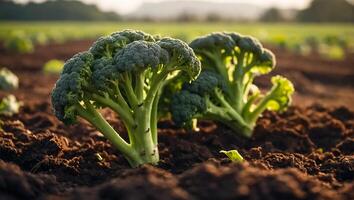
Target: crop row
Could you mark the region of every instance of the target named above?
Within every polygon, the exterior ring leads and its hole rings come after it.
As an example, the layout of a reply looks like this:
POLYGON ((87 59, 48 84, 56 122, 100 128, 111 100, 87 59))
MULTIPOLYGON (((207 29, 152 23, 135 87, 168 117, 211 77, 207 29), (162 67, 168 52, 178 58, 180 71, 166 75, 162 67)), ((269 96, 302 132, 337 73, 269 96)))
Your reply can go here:
POLYGON ((102 35, 106 35, 116 30, 120 30, 129 28, 141 30, 154 34, 159 34, 165 36, 169 36, 189 42, 195 37, 220 30, 232 32, 236 31, 244 34, 251 35, 260 39, 261 41, 271 45, 280 47, 302 55, 308 55, 312 53, 316 53, 330 59, 343 59, 347 53, 354 51, 354 29, 351 25, 339 24, 316 25, 314 24, 259 24, 215 23, 145 23, 136 22, 132 23, 125 22, 117 23, 95 22, 49 22, 0 22, 0 41, 4 42, 5 47, 13 51, 21 53, 32 52, 35 45, 41 45, 52 42, 57 43, 61 43, 74 40, 95 39, 102 35))

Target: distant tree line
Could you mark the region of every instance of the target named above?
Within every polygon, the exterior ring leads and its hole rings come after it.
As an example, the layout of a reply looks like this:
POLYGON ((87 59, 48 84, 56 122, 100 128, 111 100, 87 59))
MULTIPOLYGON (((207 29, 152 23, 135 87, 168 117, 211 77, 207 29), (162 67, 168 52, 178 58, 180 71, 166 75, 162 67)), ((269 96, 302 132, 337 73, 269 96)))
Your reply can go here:
MULTIPOLYGON (((297 10, 293 9, 285 10, 274 8, 270 8, 263 13, 258 19, 257 21, 274 23, 275 22, 312 22, 316 23, 327 22, 348 22, 354 23, 354 5, 350 3, 346 0, 312 0, 308 8, 301 10, 297 10)), ((206 22, 233 21, 246 22, 250 19, 237 19, 237 20, 223 17, 217 13, 210 13, 203 17, 197 15, 193 13, 184 12, 175 19, 170 19, 166 21, 189 22, 206 22)), ((151 18, 143 18, 142 21, 158 21, 158 20, 151 18)))
POLYGON ((85 21, 100 20, 119 20, 120 18, 116 13, 112 12, 103 12, 98 9, 97 6, 85 4, 79 1, 59 0, 52 0, 46 1, 42 3, 37 3, 31 2, 27 4, 17 4, 10 0, 0 0, 0 20, 81 20, 85 21))
POLYGON ((349 22, 354 23, 354 5, 345 0, 313 0, 308 8, 305 9, 298 12, 292 20, 286 17, 284 12, 275 8, 271 8, 264 13, 259 19, 260 21, 267 22, 281 22, 289 20, 303 22, 349 22))
POLYGON ((313 0, 309 7, 298 14, 298 20, 302 22, 354 22, 354 5, 345 0, 313 0))
MULTIPOLYGON (((97 20, 106 20, 110 21, 122 19, 119 15, 113 12, 102 12, 94 5, 88 5, 76 0, 49 0, 42 3, 35 3, 31 2, 27 4, 19 4, 15 3, 11 0, 0 0, 0 20, 84 20, 88 21, 97 20)), ((274 8, 270 8, 259 17, 259 21, 266 22, 284 22, 288 21, 311 22, 347 22, 354 23, 354 5, 345 0, 312 0, 312 1, 309 7, 303 10, 298 11, 294 10, 281 10, 274 8)), ((182 13, 180 16, 173 20, 179 22, 202 21, 212 22, 223 21, 235 21, 235 19, 227 19, 222 17, 217 13, 210 13, 204 17, 197 16, 193 13, 182 13)), ((156 19, 151 18, 138 19, 141 21, 156 21, 156 19)), ((239 19, 236 21, 248 21, 245 19, 239 19)), ((137 19, 131 18, 130 20, 137 20, 137 19)))

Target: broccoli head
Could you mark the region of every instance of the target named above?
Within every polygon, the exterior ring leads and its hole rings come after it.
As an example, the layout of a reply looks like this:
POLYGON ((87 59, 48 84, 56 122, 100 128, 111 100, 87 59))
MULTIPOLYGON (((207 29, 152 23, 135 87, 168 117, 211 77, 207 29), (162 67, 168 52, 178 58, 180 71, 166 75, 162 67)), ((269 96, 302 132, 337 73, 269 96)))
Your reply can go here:
POLYGON ((276 76, 272 78, 273 88, 267 94, 262 95, 253 83, 254 78, 260 75, 266 74, 272 71, 276 64, 275 55, 269 50, 264 48, 258 40, 249 36, 243 36, 237 33, 213 33, 196 39, 190 43, 196 54, 200 58, 202 65, 202 72, 198 79, 191 83, 185 83, 181 92, 176 94, 173 99, 171 105, 171 111, 174 121, 178 124, 190 125, 192 119, 209 119, 219 121, 225 124, 237 132, 247 137, 251 136, 254 127, 257 119, 262 113, 266 109, 278 111, 283 111, 291 104, 291 96, 294 92, 294 88, 291 82, 285 78, 280 76, 276 76), (188 99, 200 99, 201 104, 197 104, 193 101, 188 99))
POLYGON ((102 132, 125 157, 133 167, 146 163, 156 164, 159 159, 157 144, 157 111, 160 93, 163 87, 168 80, 180 74, 186 74, 190 80, 196 79, 200 72, 202 66, 191 48, 180 40, 169 38, 156 39, 152 36, 141 31, 125 30, 98 39, 87 52, 79 53, 65 63, 63 71, 52 92, 52 102, 55 115, 66 124, 76 123, 78 117, 85 119, 102 132), (129 138, 127 143, 108 123, 97 110, 102 108, 110 109, 117 113, 125 125, 129 138))

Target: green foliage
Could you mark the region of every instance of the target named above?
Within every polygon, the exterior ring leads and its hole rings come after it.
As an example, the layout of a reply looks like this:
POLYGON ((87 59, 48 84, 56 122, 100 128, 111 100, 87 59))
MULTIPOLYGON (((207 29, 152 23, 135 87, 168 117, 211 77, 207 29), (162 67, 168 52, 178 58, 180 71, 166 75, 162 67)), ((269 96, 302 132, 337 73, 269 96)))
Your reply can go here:
POLYGON ((324 45, 324 44, 320 46, 319 51, 320 55, 324 58, 330 60, 341 60, 345 59, 346 55, 346 54, 342 47, 341 49, 339 46, 333 45, 324 45))
POLYGON ((284 16, 282 15, 281 11, 276 8, 271 8, 269 9, 265 12, 263 13, 259 19, 259 21, 266 22, 284 22, 285 20, 284 16))
POLYGON ((0 101, 0 115, 11 116, 18 113, 21 106, 22 106, 22 102, 17 101, 15 96, 13 95, 9 95, 5 97, 0 101))
POLYGON ((200 73, 200 63, 193 51, 188 45, 180 40, 169 38, 154 38, 153 36, 140 31, 124 30, 98 39, 88 51, 77 54, 65 63, 63 71, 52 92, 52 102, 55 115, 66 124, 71 124, 77 122, 77 117, 84 118, 104 134, 125 157, 133 167, 146 163, 156 164, 159 159, 157 144, 157 127, 159 98, 165 84, 170 80, 182 73, 194 80, 200 73), (109 124, 97 110, 102 108, 110 109, 117 113, 127 129, 129 142, 125 141, 109 124))
POLYGON ((5 40, 4 47, 10 51, 17 53, 29 53, 33 52, 34 48, 32 41, 25 35, 25 33, 17 31, 18 32, 12 32, 9 37, 5 40))
POLYGON ((0 90, 12 90, 17 89, 19 84, 19 80, 17 76, 9 70, 6 68, 1 68, 0 73, 0 90))
POLYGON ((220 153, 222 153, 226 155, 230 160, 230 161, 238 163, 240 163, 244 161, 244 159, 241 155, 237 150, 228 150, 230 151, 221 150, 220 153))
POLYGON ((320 44, 320 40, 316 37, 312 36, 308 36, 310 37, 305 38, 305 44, 310 47, 313 52, 314 52, 318 51, 320 44))
POLYGON ((38 33, 35 33, 30 36, 31 40, 34 44, 44 45, 48 43, 49 39, 45 33, 41 32, 36 32, 38 33))
POLYGON ((0 1, 0 19, 5 20, 21 20, 25 21, 32 20, 79 20, 83 21, 92 20, 100 21, 105 20, 119 20, 120 18, 116 13, 110 12, 103 12, 98 9, 96 5, 89 5, 76 0, 69 0, 71 1, 63 0, 53 0, 49 1, 45 1, 40 3, 36 3, 30 2, 24 5, 16 3, 12 1, 0 1))
POLYGON ((311 37, 315 37, 321 43, 326 42, 326 37, 331 37, 340 40, 342 45, 338 45, 346 51, 352 51, 354 48, 354 27, 348 24, 294 24, 280 23, 276 24, 272 23, 250 23, 242 24, 229 22, 205 23, 158 23, 148 22, 144 23, 138 22, 121 22, 117 23, 103 22, 20 22, 0 22, 0 40, 5 41, 9 36, 10 32, 19 30, 25 33, 31 39, 34 44, 41 44, 38 34, 46 37, 48 42, 61 43, 67 41, 83 39, 95 39, 102 35, 106 35, 116 30, 122 30, 128 28, 143 30, 147 32, 175 37, 189 42, 195 37, 212 32, 221 30, 230 31, 237 31, 243 34, 249 34, 260 39, 268 44, 277 45, 285 49, 292 51, 297 44, 302 45, 306 45, 306 38, 311 37))
POLYGON ((313 0, 308 8, 304 10, 299 12, 298 16, 298 20, 304 22, 346 22, 353 23, 354 21, 354 14, 353 16, 354 9, 354 5, 353 5, 346 0, 313 0))
POLYGON ((65 63, 61 60, 53 59, 51 60, 50 60, 44 64, 43 69, 43 70, 45 73, 58 74, 62 71, 64 64, 65 63))
POLYGON ((203 70, 198 79, 191 83, 184 84, 182 91, 176 94, 173 98, 171 106, 171 110, 173 118, 177 125, 186 125, 190 127, 194 119, 205 119, 219 121, 234 130, 239 134, 250 137, 253 129, 257 120, 265 110, 283 111, 291 104, 291 96, 294 92, 294 88, 291 82, 285 78, 280 76, 276 76, 272 77, 273 88, 267 93, 262 95, 253 82, 254 78, 263 74, 267 74, 273 70, 276 62, 273 53, 263 47, 257 39, 235 33, 213 33, 208 35, 198 38, 191 42, 190 45, 201 60, 203 70))

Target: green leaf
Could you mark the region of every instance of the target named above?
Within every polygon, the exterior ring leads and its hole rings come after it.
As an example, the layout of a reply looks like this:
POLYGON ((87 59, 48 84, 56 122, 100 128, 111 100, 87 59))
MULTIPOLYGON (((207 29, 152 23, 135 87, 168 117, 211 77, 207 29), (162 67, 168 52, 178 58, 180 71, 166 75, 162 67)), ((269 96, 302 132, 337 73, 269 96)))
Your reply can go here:
POLYGON ((221 150, 220 153, 222 153, 226 155, 232 162, 236 162, 239 163, 243 162, 244 158, 241 156, 237 150, 228 150, 230 151, 221 150))

